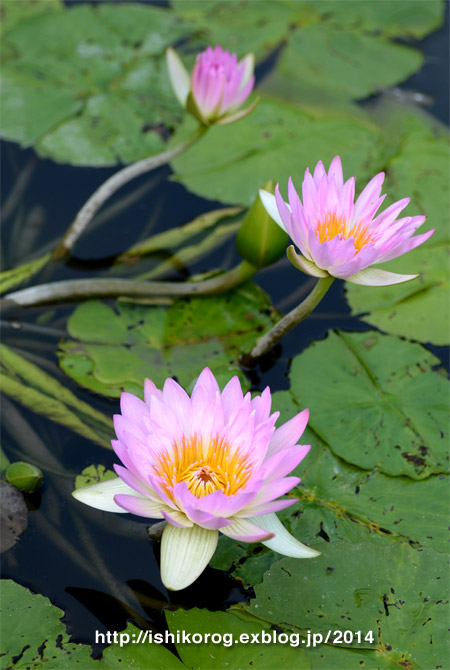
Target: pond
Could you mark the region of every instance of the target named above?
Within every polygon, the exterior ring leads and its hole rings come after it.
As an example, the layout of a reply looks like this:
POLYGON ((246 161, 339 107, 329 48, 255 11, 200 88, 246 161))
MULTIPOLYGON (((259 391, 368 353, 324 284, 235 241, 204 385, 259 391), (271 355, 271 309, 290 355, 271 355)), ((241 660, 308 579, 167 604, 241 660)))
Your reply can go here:
POLYGON ((309 295, 317 279, 295 269, 284 253, 231 291, 207 297, 127 296, 79 298, 21 306, 4 299, 2 318, 2 465, 23 460, 43 470, 44 482, 37 492, 22 494, 28 511, 16 514, 12 540, 2 518, 2 534, 11 545, 2 554, 2 577, 21 586, 4 597, 15 631, 6 630, 5 667, 87 667, 244 667, 343 668, 436 667, 445 652, 441 608, 448 604, 443 533, 447 524, 446 413, 448 354, 447 188, 448 58, 448 12, 438 0, 393 3, 306 1, 128 3, 30 2, 12 10, 12 1, 4 5, 3 179, 2 272, 32 263, 52 251, 90 195, 123 166, 177 145, 199 125, 178 105, 166 72, 164 51, 172 44, 190 69, 196 53, 216 43, 242 56, 255 51, 257 107, 245 119, 209 129, 205 137, 173 161, 130 181, 105 203, 64 259, 47 259, 9 284, 7 292, 74 279, 170 281, 179 286, 215 277, 240 265, 235 236, 260 187, 273 178, 285 196, 290 175, 300 195, 304 170, 341 155, 345 180, 355 174, 357 194, 377 172, 386 171, 387 204, 411 196, 405 216, 428 215, 424 230, 436 229, 424 245, 385 266, 394 272, 420 273, 420 279, 396 286, 363 286, 337 279, 315 310, 252 366, 241 363, 260 336, 309 295), (147 537, 148 518, 100 511, 73 500, 74 481, 87 467, 90 480, 119 462, 109 445, 122 390, 142 396, 145 376, 161 387, 166 377, 173 377, 190 392, 206 364, 223 387, 237 373, 244 389, 258 395, 269 385, 280 425, 308 406, 311 418, 301 442, 313 447, 293 473, 303 480, 292 492, 300 500, 279 515, 296 539, 322 553, 322 558, 304 561, 279 555, 259 543, 245 544, 222 536, 210 564, 193 584, 179 591, 166 590, 160 576, 160 543, 147 537), (243 632, 274 631, 300 634, 301 642, 236 648, 167 642, 168 653, 156 645, 118 647, 95 633, 124 630, 129 623, 144 631, 243 632), (352 631, 345 644, 311 646, 307 631, 325 636, 327 631, 352 631), (49 599, 63 614, 32 598, 22 586, 49 599), (357 640, 356 631, 373 632, 373 639, 357 640), (36 632, 17 631, 26 621, 36 632))

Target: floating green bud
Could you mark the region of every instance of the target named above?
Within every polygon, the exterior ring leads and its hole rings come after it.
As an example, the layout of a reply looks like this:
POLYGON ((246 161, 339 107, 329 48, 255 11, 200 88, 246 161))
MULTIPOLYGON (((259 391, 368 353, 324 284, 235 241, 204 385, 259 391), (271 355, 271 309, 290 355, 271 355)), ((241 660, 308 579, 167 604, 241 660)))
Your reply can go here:
POLYGON ((35 466, 25 462, 19 461, 9 464, 4 473, 4 479, 18 489, 25 492, 32 493, 38 490, 42 485, 44 477, 40 469, 35 466))
MULTIPOLYGON (((266 211, 258 194, 242 223, 238 233, 236 242, 237 250, 241 257, 256 267, 261 268, 272 264, 284 256, 290 237, 277 225, 266 211)), ((263 187, 266 192, 274 193, 274 183, 270 180, 263 187)))

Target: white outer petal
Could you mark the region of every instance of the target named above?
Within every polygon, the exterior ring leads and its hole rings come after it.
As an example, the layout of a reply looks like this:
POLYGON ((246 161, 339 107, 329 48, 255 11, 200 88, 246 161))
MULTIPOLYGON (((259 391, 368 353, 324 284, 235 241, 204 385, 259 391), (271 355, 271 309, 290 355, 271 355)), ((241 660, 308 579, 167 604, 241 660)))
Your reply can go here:
POLYGON ((128 512, 113 501, 116 494, 127 494, 139 497, 144 497, 126 484, 123 480, 118 477, 117 478, 109 480, 92 485, 80 488, 72 492, 73 497, 79 501, 92 507, 105 511, 121 513, 126 513, 128 512))
POLYGON ((190 88, 190 77, 183 63, 175 51, 170 46, 166 52, 166 58, 169 75, 174 92, 181 105, 185 108, 186 101, 190 88))
POLYGON ((196 580, 206 567, 214 553, 218 542, 218 531, 205 529, 195 524, 192 528, 182 528, 167 524, 162 534, 161 549, 161 579, 168 590, 180 590, 186 588, 196 580))
MULTIPOLYGON (((274 195, 263 189, 260 189, 259 192, 260 198, 263 205, 269 215, 282 229, 285 233, 287 231, 279 213, 275 197, 274 195)), ((289 207, 287 203, 285 204, 289 207)))
POLYGON ((292 244, 287 250, 287 255, 288 259, 296 268, 305 273, 311 276, 317 277, 321 278, 330 276, 327 271, 317 267, 315 263, 309 260, 302 255, 296 252, 292 244))
POLYGON ((248 53, 240 62, 240 64, 244 63, 245 65, 244 72, 241 84, 241 91, 245 87, 250 80, 253 75, 255 64, 255 58, 253 53, 248 53))
POLYGON ((257 521, 258 525, 270 532, 274 533, 275 537, 271 539, 261 542, 266 546, 274 551, 287 556, 295 558, 312 558, 320 555, 321 552, 315 550, 304 545, 294 538, 285 528, 276 515, 274 513, 257 517, 257 521))
POLYGON ((369 267, 358 272, 351 276, 346 278, 345 281, 357 284, 371 286, 382 286, 403 283, 417 278, 420 275, 405 275, 391 272, 373 267, 369 267))

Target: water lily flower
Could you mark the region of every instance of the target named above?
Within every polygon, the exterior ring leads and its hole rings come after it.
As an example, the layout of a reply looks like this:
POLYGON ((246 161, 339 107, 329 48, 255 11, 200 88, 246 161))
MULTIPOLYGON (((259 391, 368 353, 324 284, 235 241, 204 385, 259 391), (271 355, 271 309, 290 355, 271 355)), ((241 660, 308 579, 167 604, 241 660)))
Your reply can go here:
POLYGON ((238 63, 236 54, 229 53, 220 46, 210 47, 197 55, 191 78, 188 73, 177 53, 171 48, 166 51, 168 69, 173 89, 180 103, 205 126, 216 124, 224 125, 242 118, 251 112, 258 102, 257 100, 245 110, 237 111, 250 94, 254 85, 254 56, 250 53, 238 63))
POLYGON ((168 522, 162 534, 161 553, 161 578, 167 589, 178 590, 187 587, 204 571, 216 548, 219 532, 241 542, 261 542, 275 551, 291 557, 310 558, 319 554, 296 540, 284 527, 274 513, 293 504, 296 498, 278 499, 301 481, 296 476, 286 477, 308 453, 310 446, 297 445, 308 420, 308 410, 304 410, 280 427, 274 429, 279 412, 271 413, 271 396, 269 388, 253 400, 248 392, 244 397, 238 378, 234 377, 221 392, 215 378, 209 369, 205 368, 200 375, 190 397, 173 379, 167 379, 161 392, 148 378, 144 385, 145 402, 130 393, 123 393, 121 397, 121 414, 114 417, 117 440, 112 441, 113 448, 124 465, 114 465, 118 478, 76 490, 73 494, 78 500, 99 509, 114 512, 128 512, 153 519, 164 519, 168 522))
POLYGON ((274 195, 261 190, 261 199, 267 211, 283 230, 287 232, 302 253, 297 253, 292 245, 288 249, 288 257, 299 270, 316 277, 337 277, 353 283, 374 286, 395 284, 415 279, 418 275, 403 275, 372 267, 373 263, 382 263, 395 258, 419 246, 433 234, 434 229, 412 238, 416 230, 426 220, 425 216, 410 216, 398 219, 398 215, 410 203, 410 198, 405 198, 394 203, 382 212, 377 214, 385 196, 380 194, 385 173, 378 173, 366 186, 355 202, 355 177, 350 178, 344 183, 340 156, 335 156, 327 173, 322 162, 318 162, 312 176, 307 168, 302 186, 303 203, 299 197, 290 177, 288 187, 289 204, 284 201, 277 186, 274 195))

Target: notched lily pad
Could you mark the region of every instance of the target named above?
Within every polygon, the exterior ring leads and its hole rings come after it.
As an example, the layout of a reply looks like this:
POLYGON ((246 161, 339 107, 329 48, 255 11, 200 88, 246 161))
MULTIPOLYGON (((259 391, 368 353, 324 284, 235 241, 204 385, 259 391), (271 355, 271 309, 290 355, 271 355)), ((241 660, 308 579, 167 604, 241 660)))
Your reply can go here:
POLYGON ((261 332, 275 322, 277 317, 266 294, 252 282, 247 282, 237 290, 218 296, 178 300, 170 306, 151 306, 119 302, 113 304, 91 301, 79 306, 68 321, 68 332, 75 340, 60 343, 59 354, 61 368, 79 383, 97 392, 117 398, 124 389, 142 397, 144 378, 149 377, 160 387, 168 376, 176 376, 180 384, 189 390, 203 368, 209 366, 221 384, 225 384, 233 374, 238 374, 244 386, 249 386, 238 365, 238 358, 241 352, 250 348, 261 332))
POLYGON ((365 469, 379 468, 381 472, 394 476, 405 475, 414 479, 423 479, 432 474, 447 472, 449 459, 447 434, 448 420, 447 407, 448 381, 433 368, 441 362, 420 345, 402 341, 395 337, 370 331, 361 333, 330 332, 325 340, 313 343, 307 350, 293 360, 291 371, 291 393, 299 405, 309 407, 311 413, 309 424, 330 447, 334 453, 348 462, 365 469))
POLYGON ((85 468, 84 468, 80 475, 77 476, 75 480, 75 489, 81 488, 101 482, 116 478, 118 476, 112 471, 107 469, 102 465, 91 465, 85 468))

